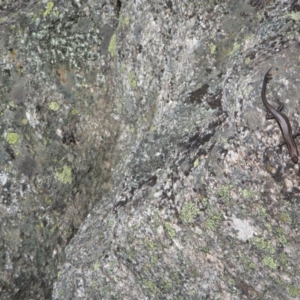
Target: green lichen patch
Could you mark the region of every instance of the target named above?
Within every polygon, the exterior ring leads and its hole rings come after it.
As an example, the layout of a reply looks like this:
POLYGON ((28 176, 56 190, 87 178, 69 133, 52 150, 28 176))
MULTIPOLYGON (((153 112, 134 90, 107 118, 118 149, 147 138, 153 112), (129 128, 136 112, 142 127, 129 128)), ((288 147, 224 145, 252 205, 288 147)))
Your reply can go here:
POLYGON ((299 288, 296 286, 290 286, 289 289, 289 295, 294 298, 298 296, 299 294, 300 296, 300 288, 299 288))
POLYGON ((277 268, 277 264, 275 260, 271 257, 267 256, 268 257, 264 257, 263 260, 263 264, 269 268, 273 270, 275 270, 277 268))
POLYGON ((60 107, 58 103, 54 101, 49 104, 49 108, 53 111, 58 111, 60 107))
POLYGON ((181 215, 181 219, 186 223, 193 223, 197 215, 200 214, 200 210, 197 208, 196 204, 190 201, 184 203, 180 214, 181 215))
POLYGON ((219 224, 222 217, 222 215, 220 214, 212 214, 206 221, 206 227, 211 230, 213 231, 217 231, 216 230, 219 224))
POLYGON ((22 123, 23 125, 27 125, 28 123, 28 121, 25 117, 23 120, 22 118, 22 123))
POLYGON ((110 41, 109 45, 108 50, 111 56, 115 56, 116 54, 116 34, 114 33, 111 38, 110 41))
POLYGON ((11 132, 9 133, 8 133, 6 137, 6 141, 11 145, 13 145, 17 143, 20 139, 20 137, 17 133, 11 132))
POLYGON ((165 227, 168 233, 168 235, 169 235, 171 239, 175 238, 176 234, 176 232, 169 222, 165 222, 165 227))
POLYGON ((198 158, 194 161, 193 165, 195 169, 199 164, 200 163, 198 158))
POLYGON ((59 13, 55 8, 54 10, 54 6, 55 6, 53 1, 49 1, 46 6, 45 10, 41 11, 41 15, 42 13, 43 17, 46 17, 51 14, 57 16, 59 15, 59 13))
POLYGON ((231 55, 232 55, 239 51, 241 46, 242 45, 237 44, 239 43, 234 43, 233 48, 230 54, 231 55))
POLYGON ((215 53, 216 49, 216 45, 212 43, 210 45, 210 53, 213 54, 215 53))
POLYGON ((72 181, 72 171, 71 167, 65 165, 65 166, 56 172, 56 176, 58 180, 59 181, 65 184, 70 184, 72 181))
POLYGON ((52 9, 53 11, 54 4, 51 0, 49 3, 48 1, 45 11, 43 12, 43 16, 46 17, 50 12, 51 14, 52 9))
POLYGON ((252 190, 244 189, 242 192, 244 198, 253 199, 255 198, 255 196, 254 192, 250 191, 252 190))
POLYGON ((71 111, 71 115, 75 115, 79 114, 79 111, 75 108, 74 107, 71 111))
POLYGON ((255 246, 256 244, 257 249, 265 251, 268 253, 273 254, 276 252, 273 246, 271 241, 268 241, 262 238, 255 238, 254 240, 255 246))
POLYGON ((299 22, 300 20, 300 12, 293 12, 291 13, 290 13, 286 16, 288 17, 295 21, 295 22, 299 22))
POLYGON ((137 85, 137 78, 134 72, 129 72, 128 75, 129 82, 131 86, 135 88, 137 85))

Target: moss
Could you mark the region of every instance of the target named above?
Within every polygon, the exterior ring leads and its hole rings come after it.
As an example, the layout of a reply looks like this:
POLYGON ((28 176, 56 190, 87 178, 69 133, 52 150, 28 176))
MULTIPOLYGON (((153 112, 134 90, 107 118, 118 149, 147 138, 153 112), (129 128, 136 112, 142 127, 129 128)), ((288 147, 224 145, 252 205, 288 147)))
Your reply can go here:
POLYGON ((271 232, 272 232, 272 225, 268 223, 266 223, 264 224, 268 231, 271 232))
POLYGON ((151 259, 150 259, 152 266, 155 265, 157 265, 158 261, 159 261, 157 257, 158 256, 151 256, 151 259))
POLYGON ((275 260, 271 257, 267 256, 263 258, 263 264, 269 268, 273 270, 275 270, 277 268, 277 264, 275 260))
POLYGON ((217 227, 217 223, 213 220, 212 219, 208 219, 206 222, 206 227, 211 230, 214 231, 215 231, 217 227))
POLYGON ((173 289, 172 288, 172 282, 168 281, 170 280, 164 279, 163 281, 163 285, 164 289, 169 290, 173 289))
POLYGON ((58 103, 56 102, 52 102, 49 104, 49 108, 53 111, 58 111, 60 107, 58 103))
POLYGON ((282 252, 279 257, 280 264, 284 267, 287 267, 288 263, 288 258, 286 254, 282 252))
POLYGON ((168 233, 168 235, 169 235, 171 239, 175 238, 176 234, 175 230, 174 230, 169 222, 165 222, 165 227, 168 233))
POLYGON ((190 201, 184 203, 180 214, 181 215, 181 219, 186 223, 193 223, 195 218, 200 212, 200 211, 194 203, 190 201))
POLYGON ((264 207, 260 207, 260 208, 259 212, 262 217, 266 218, 267 217, 267 213, 265 208, 264 207))
POLYGON ((208 246, 206 245, 202 247, 201 250, 201 251, 205 253, 209 253, 210 250, 208 246))
POLYGON ((27 125, 28 123, 28 121, 25 117, 23 120, 22 118, 22 123, 23 125, 27 125))
POLYGON ((115 56, 116 54, 116 34, 114 33, 111 38, 110 41, 109 45, 108 50, 111 56, 115 56))
POLYGON ((147 287, 150 291, 152 293, 156 292, 155 291, 156 286, 154 282, 148 280, 144 280, 143 283, 143 285, 147 287))
POLYGON ((290 286, 289 289, 289 295, 294 298, 298 296, 300 293, 300 289, 296 286, 290 286))
POLYGON ((241 258, 246 269, 248 270, 255 269, 255 265, 248 257, 243 255, 241 258))
POLYGON ((12 133, 8 133, 6 137, 7 142, 11 145, 13 145, 17 143, 20 139, 20 137, 17 133, 11 132, 12 133))
POLYGON ((258 249, 267 251, 268 253, 273 254, 276 252, 273 246, 272 245, 271 241, 267 241, 262 238, 255 238, 254 240, 255 244, 258 249))
POLYGON ((58 180, 59 181, 65 184, 70 184, 72 181, 72 169, 68 166, 64 165, 62 169, 56 172, 56 176, 58 180))
POLYGON ((284 223, 291 223, 291 218, 288 213, 283 212, 279 217, 280 221, 284 223))
POLYGON ((245 188, 242 192, 244 198, 253 199, 254 199, 255 195, 251 190, 246 189, 245 188))
POLYGON ((230 192, 232 188, 232 186, 230 185, 225 185, 221 186, 218 190, 218 195, 225 200, 229 201, 230 199, 230 192))
POLYGON ((278 239, 279 241, 282 245, 286 245, 287 243, 287 239, 284 232, 283 228, 277 228, 276 231, 278 235, 278 239))
POLYGON ((228 280, 228 282, 229 286, 233 286, 235 284, 235 280, 231 278, 228 280))
POLYGON ((150 251, 154 249, 155 247, 155 245, 153 241, 147 241, 146 243, 147 247, 150 251))

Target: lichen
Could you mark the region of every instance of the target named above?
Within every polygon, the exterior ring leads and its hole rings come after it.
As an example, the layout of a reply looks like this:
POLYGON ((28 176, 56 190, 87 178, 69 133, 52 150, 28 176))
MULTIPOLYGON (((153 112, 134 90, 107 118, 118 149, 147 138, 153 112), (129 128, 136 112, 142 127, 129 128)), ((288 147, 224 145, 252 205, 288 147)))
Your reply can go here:
POLYGON ((116 34, 114 33, 111 38, 110 41, 109 45, 108 50, 111 56, 115 56, 116 54, 116 34))
POLYGON ((300 21, 300 12, 294 12, 290 13, 286 16, 288 17, 295 21, 296 22, 300 21))
POLYGON ((23 125, 27 125, 28 123, 28 121, 25 117, 23 120, 22 118, 22 123, 23 125))
POLYGON ((58 111, 60 107, 58 103, 53 101, 53 103, 52 101, 49 105, 49 108, 53 111, 58 111))
POLYGON ((273 270, 275 270, 277 268, 277 264, 275 260, 271 257, 267 256, 268 257, 264 257, 263 262, 264 265, 273 270))
POLYGON ((80 112, 75 108, 73 108, 71 112, 71 115, 76 115, 80 112))
POLYGON ((190 201, 184 203, 180 214, 181 215, 181 219, 186 223, 193 223, 195 219, 195 218, 200 212, 200 211, 194 203, 190 201))
POLYGON ((168 235, 169 235, 171 239, 175 238, 176 234, 175 230, 174 230, 169 222, 165 222, 165 227, 168 233, 168 235))
POLYGON ((230 55, 235 54, 238 50, 239 52, 240 47, 241 47, 238 43, 234 43, 233 48, 230 54, 230 55))
POLYGON ((129 72, 128 75, 129 82, 131 86, 135 88, 137 85, 137 78, 134 72, 129 72))
POLYGON ((244 198, 253 199, 255 196, 254 192, 250 191, 252 190, 244 189, 242 192, 244 198))
POLYGON ((210 45, 210 53, 213 54, 215 53, 216 49, 216 44, 215 46, 212 42, 210 45))
POLYGON ((72 171, 71 167, 65 165, 62 169, 61 169, 56 172, 56 176, 58 180, 59 181, 65 184, 70 184, 72 181, 72 171))
POLYGON ((290 286, 289 289, 289 295, 294 298, 298 295, 300 294, 300 289, 296 286, 290 286))
POLYGON ((53 1, 49 1, 46 6, 45 10, 41 12, 43 16, 44 17, 45 17, 50 14, 52 13, 52 14, 56 15, 60 14, 56 11, 53 11, 54 6, 54 2, 53 1))
POLYGON ((7 142, 11 145, 13 145, 17 143, 20 139, 20 137, 17 133, 11 132, 12 133, 8 133, 6 137, 7 142))
POLYGON ((193 165, 195 169, 199 164, 199 159, 198 158, 194 161, 193 165))
POLYGON ((275 250, 271 242, 272 241, 267 241, 263 238, 255 238, 254 241, 256 246, 259 250, 263 250, 266 251, 271 254, 275 254, 276 251, 275 250))

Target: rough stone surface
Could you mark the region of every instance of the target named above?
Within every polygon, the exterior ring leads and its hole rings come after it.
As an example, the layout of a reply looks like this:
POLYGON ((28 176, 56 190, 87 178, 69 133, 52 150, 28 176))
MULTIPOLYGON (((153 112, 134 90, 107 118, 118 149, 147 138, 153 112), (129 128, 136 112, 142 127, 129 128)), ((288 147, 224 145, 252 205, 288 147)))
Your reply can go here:
POLYGON ((295 133, 298 127, 299 102, 300 2, 293 0, 263 1, 223 1, 135 0, 15 1, 5 0, 0 3, 0 109, 1 113, 0 174, 1 189, 0 216, 0 299, 275 299, 300 299, 300 283, 300 205, 299 166, 292 162, 285 147, 279 148, 281 133, 275 120, 265 120, 265 111, 261 99, 262 78, 271 66, 273 78, 267 85, 267 97, 273 104, 276 97, 285 104, 284 111, 290 119, 295 133))

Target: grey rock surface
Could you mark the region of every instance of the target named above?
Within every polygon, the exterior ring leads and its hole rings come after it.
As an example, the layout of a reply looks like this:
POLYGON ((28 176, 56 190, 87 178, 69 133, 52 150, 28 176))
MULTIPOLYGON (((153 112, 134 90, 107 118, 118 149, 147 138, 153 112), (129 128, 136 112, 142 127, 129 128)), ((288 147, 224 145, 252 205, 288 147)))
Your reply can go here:
POLYGON ((1 120, 0 169, 1 193, 0 228, 1 240, 0 299, 300 299, 299 234, 300 212, 299 166, 291 161, 285 146, 279 152, 281 133, 275 120, 265 120, 265 112, 261 99, 262 80, 267 70, 272 67, 273 80, 268 83, 267 96, 272 104, 277 97, 285 104, 284 112, 289 116, 293 129, 297 133, 299 109, 300 2, 296 1, 181 1, 177 0, 163 1, 8 1, 0 3, 0 74, 1 120))

